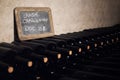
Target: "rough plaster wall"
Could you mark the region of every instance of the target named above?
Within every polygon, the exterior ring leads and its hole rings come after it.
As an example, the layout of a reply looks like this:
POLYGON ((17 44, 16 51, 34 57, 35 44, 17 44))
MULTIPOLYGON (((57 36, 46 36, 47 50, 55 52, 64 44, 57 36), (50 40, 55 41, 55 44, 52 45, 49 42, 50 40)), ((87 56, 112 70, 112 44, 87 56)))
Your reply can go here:
POLYGON ((118 23, 120 23, 120 0, 0 0, 0 42, 5 41, 5 42, 9 42, 13 41, 14 36, 13 33, 13 9, 16 7, 50 7, 52 10, 53 20, 54 24, 55 34, 59 34, 71 32, 80 31, 84 29, 93 28, 104 26, 107 26, 112 25, 118 23))

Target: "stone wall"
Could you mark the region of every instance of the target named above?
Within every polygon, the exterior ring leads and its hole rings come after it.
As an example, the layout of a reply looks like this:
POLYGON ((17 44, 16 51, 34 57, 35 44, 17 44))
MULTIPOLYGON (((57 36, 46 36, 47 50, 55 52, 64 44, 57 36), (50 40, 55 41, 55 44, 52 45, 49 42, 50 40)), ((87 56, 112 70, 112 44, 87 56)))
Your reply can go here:
POLYGON ((54 24, 55 34, 61 34, 71 32, 81 31, 84 29, 95 28, 99 27, 108 26, 118 23, 120 23, 120 0, 0 0, 0 42, 4 42, 3 41, 7 42, 11 42, 14 40, 13 27, 14 27, 13 22, 13 9, 16 7, 50 7, 52 10, 53 22, 54 24))

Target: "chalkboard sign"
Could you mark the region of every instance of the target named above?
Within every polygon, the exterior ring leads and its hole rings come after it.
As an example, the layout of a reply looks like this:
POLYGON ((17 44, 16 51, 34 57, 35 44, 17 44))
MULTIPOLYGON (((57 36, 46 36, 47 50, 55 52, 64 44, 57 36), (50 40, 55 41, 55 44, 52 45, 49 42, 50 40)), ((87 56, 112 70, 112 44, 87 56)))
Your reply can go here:
POLYGON ((15 16, 18 34, 19 39, 22 40, 27 40, 46 37, 52 36, 54 35, 54 31, 53 26, 52 17, 50 8, 44 7, 45 8, 33 7, 18 7, 20 8, 16 8, 15 11, 15 16))

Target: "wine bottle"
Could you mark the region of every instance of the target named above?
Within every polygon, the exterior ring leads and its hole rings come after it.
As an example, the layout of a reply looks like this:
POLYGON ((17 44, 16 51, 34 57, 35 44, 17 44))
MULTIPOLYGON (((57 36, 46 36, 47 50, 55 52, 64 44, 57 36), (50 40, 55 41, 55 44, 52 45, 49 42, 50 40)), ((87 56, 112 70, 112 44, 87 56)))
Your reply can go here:
POLYGON ((14 51, 9 48, 4 47, 0 47, 0 52, 1 50, 0 55, 0 60, 5 62, 10 63, 10 64, 15 66, 15 64, 20 64, 22 66, 28 67, 32 67, 33 66, 33 62, 30 60, 26 58, 21 57, 14 51), (24 64, 26 65, 23 65, 24 64))
POLYGON ((35 43, 31 42, 14 42, 13 44, 17 45, 21 45, 26 46, 30 48, 36 53, 38 53, 44 51, 46 49, 45 46, 45 45, 35 43))
POLYGON ((9 65, 10 64, 8 64, 4 62, 0 61, 0 73, 3 74, 3 73, 8 74, 12 74, 14 71, 14 67, 9 65))
POLYGON ((72 50, 63 48, 57 47, 56 48, 54 51, 55 51, 65 54, 63 55, 72 56, 73 54, 72 50))
POLYGON ((44 45, 46 49, 52 50, 56 48, 57 44, 55 44, 55 43, 51 41, 39 40, 33 40, 29 42, 37 43, 41 45, 44 45))
POLYGON ((65 41, 63 40, 50 38, 46 38, 42 40, 49 41, 50 41, 56 44, 58 48, 59 47, 63 47, 63 48, 67 45, 65 41))
POLYGON ((81 52, 81 48, 80 48, 77 46, 73 46, 67 45, 65 41, 63 40, 50 38, 46 38, 42 40, 44 40, 49 42, 49 41, 54 43, 55 44, 59 45, 58 46, 58 47, 67 49, 75 53, 77 53, 81 52))
POLYGON ((45 55, 50 58, 54 60, 58 60, 62 58, 62 54, 58 52, 47 50, 45 50, 44 53, 40 53, 43 55, 45 55))
POLYGON ((18 55, 26 58, 31 59, 34 61, 39 60, 40 62, 47 63, 48 62, 48 58, 42 55, 39 55, 35 53, 34 52, 31 48, 26 46, 20 45, 19 46, 12 44, 7 43, 3 42, 5 43, 1 43, 0 46, 6 47, 16 51, 18 55))

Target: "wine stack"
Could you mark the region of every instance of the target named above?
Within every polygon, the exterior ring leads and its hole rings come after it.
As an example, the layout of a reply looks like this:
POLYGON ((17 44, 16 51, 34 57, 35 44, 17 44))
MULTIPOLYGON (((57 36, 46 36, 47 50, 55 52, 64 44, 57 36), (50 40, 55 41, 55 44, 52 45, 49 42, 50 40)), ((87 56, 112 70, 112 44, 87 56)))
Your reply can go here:
POLYGON ((118 23, 117 25, 101 28, 91 29, 87 29, 83 31, 64 34, 52 36, 52 37, 43 38, 31 40, 21 41, 15 41, 11 43, 8 43, 4 42, 0 43, 0 78, 6 80, 100 80, 104 79, 109 80, 120 80, 120 26, 118 23))

